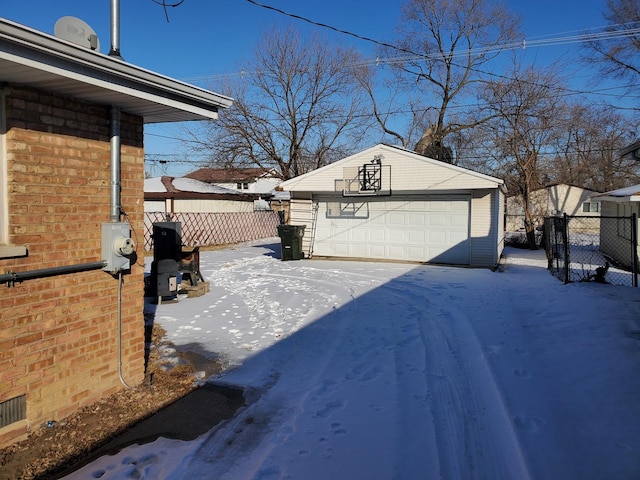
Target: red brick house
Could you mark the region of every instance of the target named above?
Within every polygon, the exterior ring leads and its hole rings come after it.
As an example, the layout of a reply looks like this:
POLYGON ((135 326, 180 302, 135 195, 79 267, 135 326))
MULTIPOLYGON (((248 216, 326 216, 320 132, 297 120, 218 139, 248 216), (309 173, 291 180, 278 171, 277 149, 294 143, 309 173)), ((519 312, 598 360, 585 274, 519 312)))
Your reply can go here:
POLYGON ((136 248, 142 258, 144 174, 143 128, 146 123, 169 122, 217 118, 217 109, 230 107, 233 100, 129 64, 119 58, 105 55, 0 18, 0 280, 0 447, 11 444, 50 420, 60 421, 77 410, 121 389, 140 384, 144 378, 143 265, 135 257, 136 248), (140 239, 137 246, 128 241, 127 236, 140 239))

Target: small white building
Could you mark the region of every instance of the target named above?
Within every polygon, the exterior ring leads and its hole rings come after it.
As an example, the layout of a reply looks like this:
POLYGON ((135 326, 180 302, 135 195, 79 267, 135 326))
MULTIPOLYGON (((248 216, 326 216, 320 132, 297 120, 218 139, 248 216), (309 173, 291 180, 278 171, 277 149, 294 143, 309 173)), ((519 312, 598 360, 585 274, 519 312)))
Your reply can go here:
POLYGON ((278 187, 291 194, 290 221, 291 225, 306 225, 303 241, 304 256, 348 257, 370 259, 409 261, 493 267, 498 263, 503 247, 504 182, 499 179, 425 157, 399 147, 379 144, 361 152, 319 169, 284 182, 278 187))
POLYGON ((176 178, 167 176, 144 179, 144 212, 182 213, 215 213, 248 212, 254 211, 254 203, 259 197, 202 182, 189 178, 176 178))
POLYGON ((640 215, 640 184, 619 189, 594 196, 592 200, 600 202, 602 206, 601 211, 603 217, 600 228, 600 249, 607 256, 622 266, 631 268, 636 260, 638 253, 639 235, 637 219, 640 215), (635 249, 628 247, 634 238, 636 243, 635 249), (635 214, 636 224, 634 225, 631 219, 635 214), (625 216, 628 220, 620 218, 625 216))
POLYGON ((185 177, 243 193, 259 194, 268 196, 282 181, 275 170, 255 167, 251 168, 212 168, 204 167, 185 175, 185 177))
MULTIPOLYGON (((600 206, 599 201, 593 198, 598 192, 567 184, 561 183, 547 186, 536 190, 531 193, 530 206, 536 226, 541 226, 544 222, 544 217, 566 214, 570 216, 592 216, 596 217, 600 215, 600 206)), ((522 195, 515 195, 507 198, 506 203, 506 231, 513 232, 524 230, 524 203, 522 195)))

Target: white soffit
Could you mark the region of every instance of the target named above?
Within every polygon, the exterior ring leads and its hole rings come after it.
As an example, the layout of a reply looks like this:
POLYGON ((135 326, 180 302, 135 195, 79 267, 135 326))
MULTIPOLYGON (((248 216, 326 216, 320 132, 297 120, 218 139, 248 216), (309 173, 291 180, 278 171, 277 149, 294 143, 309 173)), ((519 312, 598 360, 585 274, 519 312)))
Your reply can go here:
POLYGON ((146 123, 176 122, 192 120, 215 119, 219 108, 229 108, 232 104, 232 99, 158 74, 127 63, 120 59, 96 52, 4 19, 0 18, 0 82, 20 84, 104 105, 118 105, 122 111, 143 117, 146 123))

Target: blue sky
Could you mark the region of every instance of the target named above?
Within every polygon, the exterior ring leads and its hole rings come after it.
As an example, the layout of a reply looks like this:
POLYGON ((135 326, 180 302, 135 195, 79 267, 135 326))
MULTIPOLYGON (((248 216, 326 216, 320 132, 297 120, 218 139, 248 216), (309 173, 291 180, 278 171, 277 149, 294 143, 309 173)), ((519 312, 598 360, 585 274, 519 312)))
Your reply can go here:
MULTIPOLYGON (((366 57, 375 58, 375 45, 346 35, 336 33, 255 5, 246 0, 186 0, 176 8, 167 8, 168 22, 163 8, 152 0, 121 0, 121 52, 124 59, 128 62, 171 77, 206 87, 218 76, 237 73, 241 64, 250 60, 254 49, 265 29, 273 25, 293 24, 303 30, 317 30, 328 36, 330 40, 355 47, 366 57)), ((393 39, 393 29, 399 16, 401 1, 342 0, 307 1, 293 0, 256 0, 287 12, 381 41, 393 39)), ((573 0, 502 0, 504 4, 522 17, 524 37, 531 46, 538 41, 576 35, 586 29, 601 27, 606 23, 602 16, 606 0, 583 0, 578 3, 573 0)), ((0 16, 47 33, 53 33, 55 21, 62 16, 78 17, 90 25, 99 35, 102 53, 108 53, 110 44, 110 0, 0 0, 0 16)), ((181 154, 184 150, 180 143, 167 137, 179 137, 179 126, 171 125, 146 126, 145 149, 148 155, 181 154)), ((540 63, 561 59, 568 61, 578 50, 579 42, 559 46, 527 47, 527 59, 540 63)), ((195 168, 184 164, 174 164, 162 173, 181 175, 195 168)), ((576 71, 575 81, 585 81, 584 72, 576 71)), ((169 4, 178 0, 166 0, 169 4)))

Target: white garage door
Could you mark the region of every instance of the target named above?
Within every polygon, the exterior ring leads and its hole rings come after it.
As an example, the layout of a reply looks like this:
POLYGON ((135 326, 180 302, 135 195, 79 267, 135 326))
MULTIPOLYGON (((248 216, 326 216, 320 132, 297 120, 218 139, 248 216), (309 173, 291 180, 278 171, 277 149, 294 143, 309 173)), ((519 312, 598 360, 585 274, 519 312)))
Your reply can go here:
POLYGON ((460 264, 468 264, 470 259, 469 228, 470 196, 426 196, 418 198, 370 199, 365 200, 355 197, 336 199, 320 198, 313 253, 318 256, 354 257, 460 264))

